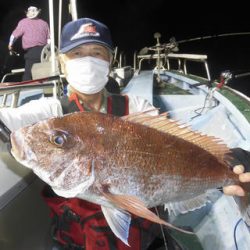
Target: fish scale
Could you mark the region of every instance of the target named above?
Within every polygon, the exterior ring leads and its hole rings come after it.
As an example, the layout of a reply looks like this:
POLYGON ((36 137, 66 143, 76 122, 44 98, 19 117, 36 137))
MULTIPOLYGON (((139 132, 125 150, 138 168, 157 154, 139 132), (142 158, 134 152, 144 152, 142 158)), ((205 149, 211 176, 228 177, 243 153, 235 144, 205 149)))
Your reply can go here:
MULTIPOLYGON (((102 114, 83 113, 81 114, 68 115, 65 121, 61 118, 52 119, 37 124, 41 129, 32 129, 40 143, 43 151, 45 145, 48 144, 46 152, 42 154, 38 162, 44 162, 44 166, 49 170, 53 166, 45 166, 48 162, 47 157, 47 152, 50 151, 50 156, 52 159, 56 152, 60 155, 68 154, 66 158, 70 158, 72 148, 59 148, 49 142, 47 134, 54 130, 67 131, 70 138, 66 144, 71 140, 80 139, 86 152, 84 150, 78 149, 79 145, 72 147, 76 150, 80 150, 81 154, 87 158, 91 158, 91 153, 94 157, 103 159, 107 161, 107 166, 104 166, 103 175, 111 176, 113 171, 108 171, 108 167, 114 165, 114 168, 120 173, 121 169, 130 169, 125 175, 139 174, 135 181, 143 184, 145 188, 149 185, 148 181, 153 174, 158 176, 158 179, 163 179, 167 176, 179 176, 178 181, 175 181, 175 185, 181 185, 183 190, 193 187, 195 190, 195 186, 190 183, 197 183, 200 187, 200 179, 209 184, 204 186, 204 190, 201 188, 203 192, 208 188, 212 188, 219 184, 225 185, 225 176, 232 181, 226 183, 238 182, 237 176, 231 173, 225 164, 223 164, 215 157, 196 145, 170 134, 161 132, 145 126, 102 114), (43 144, 43 139, 39 134, 43 125, 46 131, 43 144), (69 123, 73 126, 68 126, 67 120, 73 118, 69 123), (77 132, 77 137, 73 134, 77 132), (83 134, 83 127, 85 130, 83 134)), ((63 167, 68 161, 60 163, 60 159, 58 159, 58 166, 55 166, 59 174, 63 171, 63 167)), ((36 149, 36 144, 33 136, 29 140, 31 149, 36 149)), ((126 185, 126 179, 121 175, 120 185, 126 185)), ((165 190, 170 188, 166 181, 165 190)), ((23 135, 27 134, 24 128, 23 135)), ((29 130, 28 134, 33 134, 29 130)), ((164 185, 160 187, 164 190, 164 185)), ((81 156, 78 156, 80 161, 81 156)), ((39 158, 39 151, 37 157, 39 158)), ((78 167, 76 163, 75 167, 78 167)))

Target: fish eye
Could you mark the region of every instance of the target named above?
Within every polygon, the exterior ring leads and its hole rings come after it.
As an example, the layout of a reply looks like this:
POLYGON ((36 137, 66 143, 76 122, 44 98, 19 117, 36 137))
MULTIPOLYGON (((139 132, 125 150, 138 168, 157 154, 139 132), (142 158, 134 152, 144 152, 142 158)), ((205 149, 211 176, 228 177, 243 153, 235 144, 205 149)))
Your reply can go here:
POLYGON ((67 137, 63 132, 59 131, 56 133, 51 135, 49 139, 51 143, 55 144, 58 147, 63 147, 64 143, 67 141, 67 137))

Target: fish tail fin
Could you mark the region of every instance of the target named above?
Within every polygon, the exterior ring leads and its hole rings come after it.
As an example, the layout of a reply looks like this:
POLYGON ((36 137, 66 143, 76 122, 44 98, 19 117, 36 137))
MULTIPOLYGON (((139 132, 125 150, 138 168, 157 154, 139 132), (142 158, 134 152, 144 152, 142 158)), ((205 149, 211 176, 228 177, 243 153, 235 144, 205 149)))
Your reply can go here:
POLYGON ((238 206, 241 213, 243 219, 249 227, 250 225, 250 193, 248 193, 244 196, 240 197, 239 196, 235 197, 234 198, 235 201, 238 206))

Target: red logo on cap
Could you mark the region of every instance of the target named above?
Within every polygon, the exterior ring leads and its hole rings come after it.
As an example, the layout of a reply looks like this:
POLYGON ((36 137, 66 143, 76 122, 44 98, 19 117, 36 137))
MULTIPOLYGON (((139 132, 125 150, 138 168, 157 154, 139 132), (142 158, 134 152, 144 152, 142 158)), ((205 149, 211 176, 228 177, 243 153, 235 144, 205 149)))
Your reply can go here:
POLYGON ((90 24, 90 25, 83 27, 84 28, 84 32, 92 33, 96 33, 96 27, 94 25, 90 24))
POLYGON ((100 32, 99 34, 96 30, 96 26, 91 23, 89 23, 81 25, 79 29, 76 34, 73 35, 70 40, 78 39, 84 37, 100 37, 100 32))

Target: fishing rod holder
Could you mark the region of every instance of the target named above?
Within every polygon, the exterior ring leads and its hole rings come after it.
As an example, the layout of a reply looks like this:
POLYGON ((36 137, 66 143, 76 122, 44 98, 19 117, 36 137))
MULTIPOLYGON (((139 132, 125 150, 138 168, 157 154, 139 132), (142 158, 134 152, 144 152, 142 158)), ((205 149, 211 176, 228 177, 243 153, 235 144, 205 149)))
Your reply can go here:
POLYGON ((224 71, 220 74, 220 84, 226 85, 224 84, 226 84, 232 79, 233 79, 234 76, 232 72, 228 70, 224 71))
POLYGON ((250 76, 250 72, 249 71, 247 72, 241 72, 233 71, 235 72, 227 70, 225 71, 223 71, 220 76, 220 83, 224 82, 223 85, 226 84, 233 79, 236 79, 244 77, 250 76))

